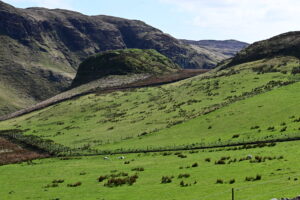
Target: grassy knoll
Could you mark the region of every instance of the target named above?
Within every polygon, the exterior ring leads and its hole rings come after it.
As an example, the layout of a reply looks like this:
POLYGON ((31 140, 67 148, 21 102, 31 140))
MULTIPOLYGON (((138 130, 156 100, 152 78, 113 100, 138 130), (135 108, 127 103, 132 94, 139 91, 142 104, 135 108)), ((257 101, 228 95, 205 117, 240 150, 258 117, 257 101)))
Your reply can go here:
POLYGON ((66 199, 108 199, 112 200, 125 199, 137 200, 142 199, 148 200, 155 199, 173 200, 178 199, 229 199, 231 195, 231 188, 236 188, 236 199, 252 199, 263 200, 278 197, 293 197, 298 195, 300 171, 299 167, 298 150, 299 142, 288 142, 286 143, 278 143, 276 146, 228 151, 224 149, 194 152, 185 151, 180 153, 154 153, 125 155, 125 160, 119 160, 117 155, 109 156, 109 160, 104 160, 102 156, 72 158, 67 160, 57 158, 38 160, 26 163, 2 166, 0 168, 0 182, 1 186, 0 195, 2 199, 66 199), (121 186, 111 187, 103 186, 108 182, 108 178, 99 183, 98 178, 114 174, 120 178, 126 177, 126 172, 129 176, 138 175, 137 179, 131 186, 126 184, 121 186), (171 178, 171 183, 161 183, 163 176, 171 178), (248 155, 252 155, 252 159, 245 160, 248 155), (179 174, 183 178, 178 178, 179 174))
POLYGON ((118 75, 137 74, 141 73, 160 74, 168 73, 176 71, 181 68, 165 56, 152 49, 148 50, 134 49, 123 49, 121 50, 113 50, 100 53, 92 56, 88 58, 83 62, 79 66, 76 76, 72 84, 73 87, 87 83, 109 75, 118 75))

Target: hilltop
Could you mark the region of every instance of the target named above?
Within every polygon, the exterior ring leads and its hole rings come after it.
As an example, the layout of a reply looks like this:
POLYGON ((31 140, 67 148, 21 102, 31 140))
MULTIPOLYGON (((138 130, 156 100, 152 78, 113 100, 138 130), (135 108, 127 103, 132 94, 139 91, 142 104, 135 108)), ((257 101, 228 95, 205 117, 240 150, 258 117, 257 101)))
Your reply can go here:
POLYGON ((256 60, 272 58, 280 56, 291 56, 299 58, 300 56, 300 31, 296 31, 294 32, 290 32, 278 35, 269 39, 253 43, 246 48, 241 51, 233 58, 228 61, 226 65, 228 67, 236 65, 247 62, 256 61, 256 60))
POLYGON ((144 73, 157 75, 175 71, 180 69, 180 67, 171 61, 171 60, 154 50, 127 49, 125 50, 112 50, 97 54, 88 58, 82 63, 80 65, 75 78, 72 84, 72 88, 104 77, 110 75, 116 75, 139 74, 144 73))

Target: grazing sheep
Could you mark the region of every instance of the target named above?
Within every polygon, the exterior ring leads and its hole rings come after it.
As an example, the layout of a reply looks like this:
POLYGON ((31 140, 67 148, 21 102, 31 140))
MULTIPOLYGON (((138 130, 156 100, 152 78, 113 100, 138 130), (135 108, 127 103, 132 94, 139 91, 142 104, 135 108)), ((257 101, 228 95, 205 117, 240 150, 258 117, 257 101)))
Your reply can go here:
POLYGON ((124 156, 120 156, 119 159, 125 159, 125 157, 124 156))
POLYGON ((104 159, 105 160, 109 160, 109 157, 105 156, 104 159))
POLYGON ((247 158, 248 159, 252 159, 254 157, 252 155, 248 155, 247 158))

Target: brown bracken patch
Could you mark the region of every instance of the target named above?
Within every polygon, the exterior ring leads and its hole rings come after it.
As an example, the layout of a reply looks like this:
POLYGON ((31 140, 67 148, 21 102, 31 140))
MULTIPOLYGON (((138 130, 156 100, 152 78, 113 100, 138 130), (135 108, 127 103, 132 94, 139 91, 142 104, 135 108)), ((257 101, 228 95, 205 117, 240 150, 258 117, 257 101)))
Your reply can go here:
POLYGON ((36 152, 25 148, 11 142, 6 139, 0 137, 0 165, 10 164, 15 163, 19 163, 25 161, 27 161, 40 158, 45 158, 50 156, 48 154, 36 152))

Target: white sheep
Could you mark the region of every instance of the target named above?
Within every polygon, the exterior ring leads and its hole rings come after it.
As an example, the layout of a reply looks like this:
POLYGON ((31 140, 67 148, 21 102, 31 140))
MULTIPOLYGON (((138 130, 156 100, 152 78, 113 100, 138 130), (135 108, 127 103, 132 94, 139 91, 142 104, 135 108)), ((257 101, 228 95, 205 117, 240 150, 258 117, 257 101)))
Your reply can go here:
POLYGON ((109 157, 105 156, 104 159, 105 160, 109 160, 109 157))

